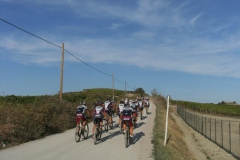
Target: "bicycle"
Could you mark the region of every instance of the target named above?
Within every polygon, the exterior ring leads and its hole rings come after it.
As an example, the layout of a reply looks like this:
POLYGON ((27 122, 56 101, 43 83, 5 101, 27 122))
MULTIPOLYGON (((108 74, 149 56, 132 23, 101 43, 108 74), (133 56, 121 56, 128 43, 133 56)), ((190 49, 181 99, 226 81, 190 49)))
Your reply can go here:
POLYGON ((108 128, 109 126, 112 130, 113 128, 113 119, 111 123, 108 122, 109 118, 109 116, 107 116, 104 120, 104 128, 106 132, 108 132, 108 128))
POLYGON ((148 115, 148 107, 146 106, 145 105, 146 115, 148 115))
POLYGON ((143 108, 139 108, 140 116, 140 120, 144 119, 143 118, 142 113, 143 115, 143 108))
POLYGON ((96 145, 97 141, 99 141, 101 137, 101 133, 102 134, 100 130, 100 119, 97 119, 97 126, 94 131, 93 140, 94 138, 94 145, 96 145))
POLYGON ((121 120, 119 128, 120 130, 120 134, 122 134, 123 130, 123 121, 121 120))
POLYGON ((83 120, 81 118, 80 120, 80 125, 78 126, 76 126, 75 133, 75 141, 78 142, 80 141, 82 135, 85 140, 88 136, 89 132, 89 127, 87 123, 84 128, 83 124, 83 120))
POLYGON ((125 144, 125 148, 127 148, 130 144, 130 127, 128 123, 127 122, 127 121, 122 122, 126 125, 126 129, 124 137, 125 144))

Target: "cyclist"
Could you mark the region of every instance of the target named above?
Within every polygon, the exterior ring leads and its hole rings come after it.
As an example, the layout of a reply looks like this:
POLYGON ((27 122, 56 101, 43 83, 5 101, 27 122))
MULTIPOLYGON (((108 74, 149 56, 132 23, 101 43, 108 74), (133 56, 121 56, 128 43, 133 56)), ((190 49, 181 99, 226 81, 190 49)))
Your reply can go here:
POLYGON ((141 117, 142 115, 144 106, 144 102, 140 99, 138 100, 138 104, 140 115, 141 117))
POLYGON ((132 103, 131 107, 134 111, 133 116, 134 120, 133 118, 134 124, 134 128, 137 128, 137 122, 136 124, 138 115, 137 112, 138 106, 136 105, 136 101, 132 101, 132 103))
POLYGON ((125 100, 125 104, 128 104, 129 102, 127 97, 125 100))
POLYGON ((100 133, 102 130, 103 119, 104 113, 104 107, 102 105, 101 101, 98 101, 96 104, 96 105, 92 113, 93 121, 94 124, 92 130, 93 135, 94 135, 94 131, 97 126, 98 121, 100 121, 100 133))
POLYGON ((112 116, 114 116, 116 110, 116 106, 114 101, 115 100, 111 99, 112 106, 111 113, 112 111, 112 116))
POLYGON ((108 123, 111 124, 112 120, 112 111, 111 113, 112 107, 112 103, 108 98, 106 102, 105 100, 104 107, 105 113, 105 117, 103 118, 108 119, 108 123))
POLYGON ((133 136, 133 126, 132 119, 132 115, 134 112, 134 111, 128 104, 124 106, 120 116, 123 122, 123 126, 124 132, 123 131, 124 135, 126 130, 126 124, 124 123, 128 123, 129 127, 130 127, 129 132, 130 130, 130 140, 132 140, 133 136))
POLYGON ((104 106, 100 100, 99 98, 94 104, 94 108, 97 106, 104 106))
POLYGON ((122 111, 124 107, 124 101, 120 101, 120 102, 117 109, 119 117, 118 124, 119 124, 119 128, 120 128, 121 122, 122 121, 120 115, 120 114, 122 111))
POLYGON ((146 112, 148 112, 150 105, 148 96, 145 100, 145 104, 146 112))
MULTIPOLYGON (((77 126, 81 125, 80 124, 80 120, 84 121, 83 122, 83 128, 84 128, 87 122, 87 118, 85 113, 87 112, 88 116, 89 117, 90 117, 90 113, 87 107, 85 102, 82 102, 77 108, 76 114, 76 118, 77 126)), ((78 133, 79 131, 79 127, 77 132, 78 133)))
POLYGON ((133 100, 130 99, 129 101, 129 105, 132 106, 133 100))

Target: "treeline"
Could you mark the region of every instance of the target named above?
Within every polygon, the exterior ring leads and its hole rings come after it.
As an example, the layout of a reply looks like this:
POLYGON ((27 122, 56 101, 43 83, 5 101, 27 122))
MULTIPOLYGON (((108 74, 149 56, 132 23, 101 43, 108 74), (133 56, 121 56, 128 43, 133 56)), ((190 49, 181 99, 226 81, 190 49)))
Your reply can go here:
MULTIPOLYGON (((52 134, 62 132, 65 130, 73 128, 76 126, 75 118, 76 108, 80 103, 80 102, 85 101, 90 111, 92 111, 94 102, 98 100, 104 101, 108 98, 112 98, 112 89, 91 89, 80 92, 72 92, 63 94, 63 99, 64 100, 60 101, 59 95, 28 96, 17 96, 13 95, 7 96, 0 96, 0 143, 3 142, 9 146, 15 145, 33 140, 52 134)), ((121 91, 115 90, 115 102, 117 103, 119 100, 124 99, 125 92, 121 91)))
POLYGON ((240 116, 240 105, 236 105, 222 104, 204 103, 190 102, 187 101, 171 100, 171 103, 174 104, 179 105, 188 109, 189 109, 200 112, 212 114, 216 114, 226 116, 240 116))

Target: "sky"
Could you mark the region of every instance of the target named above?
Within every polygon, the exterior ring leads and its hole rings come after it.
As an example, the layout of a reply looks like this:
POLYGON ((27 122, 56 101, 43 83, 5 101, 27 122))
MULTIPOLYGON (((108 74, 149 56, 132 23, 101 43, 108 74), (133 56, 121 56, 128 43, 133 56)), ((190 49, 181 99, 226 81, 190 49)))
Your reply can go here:
POLYGON ((112 88, 131 91, 138 88, 143 88, 149 95, 154 88, 163 96, 171 96, 171 99, 207 103, 213 103, 233 101, 240 103, 240 21, 239 0, 228 1, 222 0, 141 0, 55 0, 48 1, 38 0, 0 0, 0 96, 13 95, 50 95, 57 94, 60 89, 60 74, 61 66, 62 46, 64 42, 63 92, 73 92, 91 88, 112 88))

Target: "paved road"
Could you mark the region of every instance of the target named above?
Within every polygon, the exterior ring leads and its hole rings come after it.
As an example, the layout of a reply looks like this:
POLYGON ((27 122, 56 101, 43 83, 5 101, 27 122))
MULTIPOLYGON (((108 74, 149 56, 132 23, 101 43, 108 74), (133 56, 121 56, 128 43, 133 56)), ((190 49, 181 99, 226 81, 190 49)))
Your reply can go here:
MULTIPOLYGON (((152 136, 152 132, 154 125, 155 113, 156 107, 151 101, 150 106, 150 114, 148 115, 144 114, 144 120, 138 120, 139 127, 134 130, 134 143, 127 148, 125 148, 124 143, 124 136, 121 134, 119 134, 119 129, 116 124, 113 130, 108 131, 103 133, 101 141, 96 145, 93 144, 93 139, 89 138, 78 143, 75 142, 74 135, 75 129, 71 129, 64 132, 64 133, 52 135, 38 140, 33 141, 17 146, 4 149, 0 151, 0 160, 64 160, 87 159, 112 159, 116 160, 129 159, 133 160, 146 159, 155 159, 152 157, 153 145, 151 144, 152 136)), ((89 123, 90 135, 92 135, 91 131, 92 127, 92 123, 89 123)), ((118 117, 114 117, 114 121, 117 122, 118 121, 118 117)))

